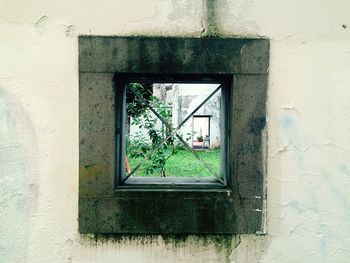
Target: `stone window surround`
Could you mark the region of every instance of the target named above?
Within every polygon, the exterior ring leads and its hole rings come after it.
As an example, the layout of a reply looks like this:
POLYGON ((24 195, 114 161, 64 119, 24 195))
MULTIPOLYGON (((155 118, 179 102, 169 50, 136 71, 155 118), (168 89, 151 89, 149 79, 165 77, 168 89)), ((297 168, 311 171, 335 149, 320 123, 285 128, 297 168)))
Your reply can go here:
POLYGON ((266 95, 269 60, 269 41, 264 39, 204 38, 137 37, 121 37, 79 36, 79 168, 79 233, 138 233, 142 234, 171 233, 264 233, 265 179, 265 153, 262 135, 266 120, 266 95), (115 141, 116 127, 115 109, 117 96, 115 87, 116 73, 145 74, 224 74, 232 76, 232 92, 231 127, 229 147, 230 163, 229 167, 230 181, 226 188, 186 189, 182 188, 164 189, 154 187, 119 189, 115 187, 115 173, 116 145, 115 141))

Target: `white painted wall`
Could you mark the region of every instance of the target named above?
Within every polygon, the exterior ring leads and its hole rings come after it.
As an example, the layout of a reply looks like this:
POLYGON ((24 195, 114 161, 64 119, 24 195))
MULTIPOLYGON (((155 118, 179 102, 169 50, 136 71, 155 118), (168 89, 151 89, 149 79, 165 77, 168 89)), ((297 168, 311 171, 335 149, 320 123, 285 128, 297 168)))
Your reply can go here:
POLYGON ((349 262, 350 254, 350 26, 350 1, 344 0, 284 0, 217 0, 220 30, 227 36, 265 36, 271 39, 271 60, 268 95, 267 232, 267 236, 243 235, 222 246, 203 238, 190 236, 187 240, 178 243, 164 241, 160 237, 101 241, 96 242, 90 236, 80 236, 77 231, 78 185, 78 49, 77 38, 78 34, 123 35, 137 34, 155 35, 199 36, 202 31, 204 5, 202 0, 181 0, 95 1, 1 0, 0 6, 0 262, 51 262, 129 262, 248 262, 283 263, 296 262, 349 262))
MULTIPOLYGON (((190 84, 176 84, 173 88, 173 92, 174 100, 172 112, 172 122, 174 127, 178 127, 190 114, 218 88, 219 84, 190 84)), ((210 116, 210 130, 206 133, 202 130, 203 139, 208 133, 210 140, 210 148, 214 148, 220 146, 220 134, 221 130, 220 126, 221 94, 221 89, 219 89, 213 96, 197 110, 193 116, 198 116, 205 115, 210 116)), ((179 130, 179 134, 192 145, 194 141, 198 141, 196 137, 200 135, 200 130, 195 130, 193 118, 192 116, 179 130)))

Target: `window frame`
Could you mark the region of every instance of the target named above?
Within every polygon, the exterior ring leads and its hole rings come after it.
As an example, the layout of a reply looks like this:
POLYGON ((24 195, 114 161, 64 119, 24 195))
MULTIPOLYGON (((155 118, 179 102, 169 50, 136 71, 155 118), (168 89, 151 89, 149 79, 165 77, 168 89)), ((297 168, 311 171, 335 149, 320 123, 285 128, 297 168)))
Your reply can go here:
POLYGON ((265 222, 266 190, 265 184, 266 166, 266 137, 265 133, 266 115, 266 96, 269 65, 269 39, 200 38, 91 36, 79 36, 79 181, 79 233, 112 234, 204 234, 265 233, 265 222), (156 74, 169 75, 173 74, 228 75, 232 76, 231 94, 228 100, 232 102, 230 112, 231 128, 228 142, 230 158, 229 179, 226 187, 194 188, 174 187, 170 189, 159 187, 149 187, 115 188, 116 132, 116 119, 117 95, 115 91, 115 73, 138 74, 156 74))
MULTIPOLYGON (((116 99, 117 103, 116 110, 116 129, 117 133, 116 142, 116 147, 117 151, 116 156, 116 168, 115 189, 131 187, 144 188, 181 189, 181 188, 194 189, 225 188, 229 179, 229 166, 230 152, 227 143, 229 141, 230 127, 230 115, 231 101, 227 100, 230 96, 232 75, 219 75, 181 74, 123 74, 116 73, 114 79, 116 91, 116 99), (220 175, 222 175, 222 182, 212 177, 194 178, 195 176, 187 178, 186 177, 144 178, 133 177, 124 181, 124 170, 125 140, 125 124, 126 85, 131 82, 154 83, 180 83, 187 84, 191 83, 198 84, 219 84, 221 90, 222 108, 220 112, 223 125, 221 133, 221 137, 223 141, 221 145, 222 149, 220 159, 221 163, 220 168, 220 175)), ((194 113, 191 118, 196 116, 194 113)))

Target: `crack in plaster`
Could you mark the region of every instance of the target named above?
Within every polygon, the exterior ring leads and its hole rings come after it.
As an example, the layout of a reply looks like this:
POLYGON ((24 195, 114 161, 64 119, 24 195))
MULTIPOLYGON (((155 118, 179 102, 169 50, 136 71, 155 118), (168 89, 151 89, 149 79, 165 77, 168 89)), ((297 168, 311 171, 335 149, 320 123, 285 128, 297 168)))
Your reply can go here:
POLYGON ((298 173, 300 174, 298 175, 306 175, 319 176, 322 174, 311 171, 302 171, 298 173))
POLYGON ((246 46, 246 44, 244 44, 241 49, 240 52, 241 56, 242 55, 244 50, 246 46))
POLYGON ((326 142, 328 143, 311 143, 309 144, 305 147, 301 149, 299 149, 293 145, 293 147, 299 151, 298 156, 299 157, 306 152, 311 149, 315 147, 321 148, 325 147, 329 147, 339 149, 343 151, 347 151, 338 145, 331 142, 326 142))
POLYGON ((72 24, 70 25, 64 25, 65 29, 65 35, 68 36, 72 36, 74 33, 75 26, 72 24))
POLYGON ((205 10, 205 0, 203 0, 202 3, 202 11, 201 22, 200 20, 201 24, 201 27, 202 29, 200 33, 200 37, 202 37, 206 30, 205 26, 204 26, 205 10))
POLYGON ((237 249, 240 244, 241 244, 242 240, 241 239, 241 235, 238 235, 239 240, 238 241, 234 248, 235 249, 237 249))
POLYGON ((238 178, 239 178, 238 171, 238 165, 239 161, 238 159, 240 158, 237 158, 237 166, 236 164, 237 170, 237 187, 238 191, 237 191, 239 199, 240 206, 242 207, 245 223, 245 224, 248 229, 248 221, 246 213, 245 207, 243 203, 244 200, 243 200, 240 190, 240 182, 238 178))
POLYGON ((286 105, 281 107, 281 109, 288 110, 296 110, 295 107, 295 101, 294 101, 290 104, 292 105, 286 105))
POLYGON ((270 244, 269 235, 239 235, 235 237, 238 241, 233 249, 231 254, 229 258, 231 263, 250 262, 263 262, 263 258, 267 251, 267 249, 270 244))
POLYGON ((293 151, 289 149, 290 147, 291 142, 289 140, 288 143, 285 145, 281 147, 283 148, 278 149, 274 154, 270 154, 268 155, 272 158, 274 158, 280 155, 281 154, 293 151))
POLYGON ((36 27, 44 24, 44 23, 48 18, 48 16, 46 15, 41 16, 35 23, 34 21, 34 27, 36 27))
POLYGON ((304 147, 299 147, 294 144, 291 140, 288 140, 288 143, 279 149, 273 154, 269 154, 269 157, 274 158, 288 152, 295 152, 297 155, 299 157, 314 147, 330 147, 339 149, 343 151, 347 151, 340 147, 340 146, 330 142, 324 143, 311 143, 309 144, 304 147))

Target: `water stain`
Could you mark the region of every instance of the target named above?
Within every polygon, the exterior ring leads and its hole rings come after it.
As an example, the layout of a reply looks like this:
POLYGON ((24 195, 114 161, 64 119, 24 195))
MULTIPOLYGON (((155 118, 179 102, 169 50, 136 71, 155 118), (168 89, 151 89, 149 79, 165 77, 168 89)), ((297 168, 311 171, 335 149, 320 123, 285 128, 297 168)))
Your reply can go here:
POLYGON ((37 155, 37 143, 35 130, 29 114, 18 99, 6 89, 0 87, 0 209, 1 213, 0 220, 0 262, 20 262, 25 259, 30 233, 30 216, 35 210, 38 190, 37 177, 37 155))

